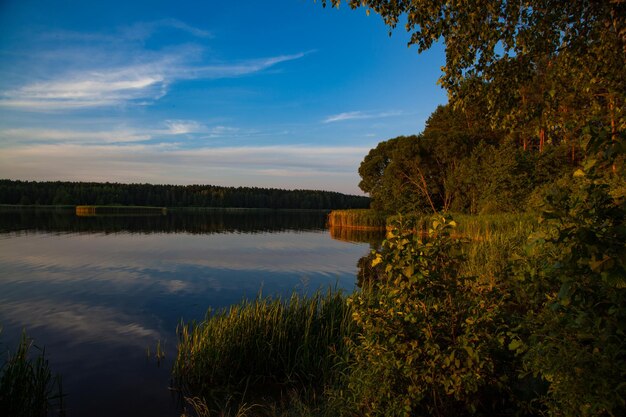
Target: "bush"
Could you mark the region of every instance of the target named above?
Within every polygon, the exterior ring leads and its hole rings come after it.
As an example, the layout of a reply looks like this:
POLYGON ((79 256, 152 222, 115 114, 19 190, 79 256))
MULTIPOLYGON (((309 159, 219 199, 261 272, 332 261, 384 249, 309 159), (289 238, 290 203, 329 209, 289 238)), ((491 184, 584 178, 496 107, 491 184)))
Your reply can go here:
POLYGON ((448 218, 439 217, 433 221, 427 237, 412 232, 414 225, 398 224, 379 252, 375 254, 372 264, 380 274, 350 299, 360 334, 351 348, 353 363, 348 380, 348 387, 354 399, 355 412, 360 415, 377 416, 446 415, 470 414, 480 409, 490 409, 493 393, 503 388, 504 378, 497 375, 494 352, 503 350, 504 338, 498 336, 502 302, 495 290, 471 277, 460 276, 459 269, 462 261, 460 240, 451 238, 450 233, 456 224, 448 218))
POLYGON ((547 194, 543 220, 540 230, 534 236, 526 257, 519 262, 518 278, 520 285, 518 295, 530 308, 521 328, 524 332, 512 346, 521 354, 527 371, 543 378, 548 384, 547 392, 541 401, 550 416, 609 416, 626 415, 626 298, 626 235, 624 203, 612 196, 606 181, 587 177, 579 170, 575 177, 562 187, 554 188, 547 194))

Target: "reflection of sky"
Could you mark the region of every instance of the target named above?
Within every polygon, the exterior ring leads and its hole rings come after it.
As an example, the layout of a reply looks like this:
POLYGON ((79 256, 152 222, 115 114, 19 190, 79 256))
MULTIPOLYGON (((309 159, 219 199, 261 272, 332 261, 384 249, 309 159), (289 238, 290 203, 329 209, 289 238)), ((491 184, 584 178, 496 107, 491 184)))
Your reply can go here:
MULTIPOLYGON (((354 264, 346 261, 346 252, 363 251, 329 239, 326 232, 282 232, 280 233, 201 235, 178 234, 155 234, 149 235, 127 234, 101 235, 73 235, 68 238, 46 234, 16 237, 0 244, 10 246, 10 250, 3 250, 0 254, 0 262, 7 265, 18 261, 22 269, 34 270, 55 268, 75 270, 79 268, 121 268, 131 270, 151 268, 160 271, 173 271, 192 266, 236 270, 249 270, 291 273, 354 273, 354 264), (49 243, 54 238, 54 244, 49 243)), ((101 279, 126 281, 128 277, 115 276, 101 277, 101 279)), ((66 279, 76 280, 69 275, 66 279)))
MULTIPOLYGON (((81 393, 72 399, 77 409, 85 408, 93 416, 93 402, 111 394, 111 389, 102 387, 126 385, 131 391, 139 381, 154 392, 147 393, 157 415, 176 415, 165 392, 156 395, 167 383, 168 369, 154 370, 145 364, 145 348, 164 340, 170 358, 175 352, 175 328, 180 319, 201 319, 209 306, 216 308, 229 305, 246 297, 253 297, 262 289, 264 294, 288 294, 295 289, 301 291, 337 285, 349 290, 354 286, 357 259, 368 251, 366 244, 350 244, 332 240, 327 232, 282 232, 277 233, 196 235, 186 234, 48 234, 3 235, 0 239, 0 323, 4 328, 2 342, 12 346, 22 328, 46 346, 52 362, 64 376, 64 389, 81 393), (153 373, 150 382, 143 381, 153 373)), ((114 402, 101 409, 102 415, 130 413, 131 408, 122 406, 126 400, 120 398, 118 411, 114 402)), ((145 404, 137 407, 145 414, 145 404)))

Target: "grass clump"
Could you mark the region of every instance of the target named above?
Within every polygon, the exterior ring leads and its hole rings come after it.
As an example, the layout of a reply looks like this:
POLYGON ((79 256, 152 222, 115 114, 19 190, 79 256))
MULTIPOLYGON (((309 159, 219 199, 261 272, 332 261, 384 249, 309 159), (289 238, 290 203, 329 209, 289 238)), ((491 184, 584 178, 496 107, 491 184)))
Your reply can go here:
POLYGON ((380 229, 384 230, 386 227, 386 215, 378 211, 369 209, 352 209, 348 210, 334 210, 329 213, 328 218, 328 225, 332 228, 348 228, 371 229, 380 229))
POLYGON ((295 391, 314 401, 326 388, 336 382, 340 375, 338 369, 345 360, 347 353, 345 339, 353 336, 354 328, 349 307, 344 296, 339 292, 330 291, 307 296, 294 294, 288 299, 261 297, 214 312, 209 311, 205 320, 200 323, 181 324, 178 329, 179 340, 177 357, 174 366, 174 376, 183 394, 188 397, 200 397, 212 406, 223 411, 226 404, 238 409, 246 401, 259 402, 270 405, 282 401, 295 391))
POLYGON ((0 368, 0 409, 3 415, 15 417, 38 417, 52 415, 63 415, 63 396, 60 376, 53 374, 45 357, 45 348, 39 348, 33 344, 33 340, 23 334, 16 351, 12 354, 8 351, 0 368), (31 355, 31 349, 38 351, 35 355, 31 355))
MULTIPOLYGON (((499 214, 483 214, 479 215, 457 214, 452 214, 458 225, 454 231, 455 236, 460 236, 475 241, 507 240, 513 236, 526 238, 528 235, 537 224, 537 215, 530 213, 519 214, 515 213, 503 213, 499 214)), ((431 215, 415 213, 408 213, 389 216, 386 219, 387 229, 391 230, 397 222, 404 223, 410 223, 414 229, 416 231, 426 235, 431 227, 431 215)))

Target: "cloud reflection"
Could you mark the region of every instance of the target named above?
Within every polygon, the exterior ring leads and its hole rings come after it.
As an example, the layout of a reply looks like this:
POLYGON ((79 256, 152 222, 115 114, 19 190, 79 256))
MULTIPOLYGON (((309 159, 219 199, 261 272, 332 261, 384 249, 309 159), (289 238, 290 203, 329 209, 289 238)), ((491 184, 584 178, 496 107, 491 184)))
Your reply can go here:
POLYGON ((5 324, 11 324, 17 327, 33 329, 44 327, 54 332, 60 332, 67 335, 69 343, 76 343, 105 342, 143 347, 162 336, 157 330, 148 328, 137 322, 137 318, 113 308, 76 303, 63 303, 46 300, 36 300, 28 299, 17 301, 0 299, 0 314, 5 324))

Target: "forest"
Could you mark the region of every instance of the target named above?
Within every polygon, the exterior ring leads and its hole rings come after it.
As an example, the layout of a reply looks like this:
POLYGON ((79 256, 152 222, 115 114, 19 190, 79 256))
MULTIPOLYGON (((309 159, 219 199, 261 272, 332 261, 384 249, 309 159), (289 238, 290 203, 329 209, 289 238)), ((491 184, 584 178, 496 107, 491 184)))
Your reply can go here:
POLYGON ((173 207, 261 208, 282 209, 332 209, 365 208, 369 206, 369 197, 349 195, 334 192, 311 190, 289 190, 249 187, 226 187, 206 185, 160 185, 82 182, 50 182, 18 181, 5 179, 0 181, 0 204, 29 205, 117 205, 173 207))

